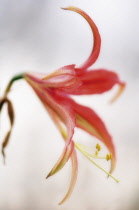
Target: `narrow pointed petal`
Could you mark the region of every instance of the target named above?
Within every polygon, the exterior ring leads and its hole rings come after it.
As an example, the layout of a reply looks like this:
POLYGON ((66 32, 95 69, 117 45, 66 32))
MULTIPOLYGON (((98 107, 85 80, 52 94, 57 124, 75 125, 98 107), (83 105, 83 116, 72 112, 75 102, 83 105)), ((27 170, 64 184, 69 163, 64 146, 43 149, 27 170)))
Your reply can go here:
MULTIPOLYGON (((65 146, 63 150, 62 154, 59 159, 54 166, 50 172, 47 177, 48 179, 48 177, 53 175, 63 168, 64 166, 71 156, 74 148, 74 144, 72 140, 71 141, 73 134, 74 130, 72 129, 74 129, 74 125, 70 122, 69 123, 71 125, 66 124, 67 128, 66 134, 65 132, 64 134, 64 130, 63 130, 59 121, 62 119, 60 118, 59 120, 59 117, 56 112, 55 114, 49 107, 46 107, 50 115, 53 119, 60 131, 65 140, 65 146)), ((70 121, 70 119, 67 119, 68 120, 70 121)), ((74 115, 73 118, 74 120, 74 115)), ((67 117, 69 118, 69 116, 67 117)))
POLYGON ((91 28, 93 35, 94 41, 94 45, 91 53, 87 60, 84 64, 82 64, 80 68, 81 68, 80 70, 86 69, 90 67, 93 63, 94 64, 98 57, 100 52, 101 40, 99 32, 97 27, 92 19, 82 10, 78 8, 74 7, 70 7, 66 8, 62 8, 62 9, 69 10, 79 13, 80 15, 84 17, 89 24, 91 28))
POLYGON ((115 167, 116 163, 116 156, 115 149, 112 138, 107 129, 104 123, 98 115, 91 109, 89 107, 83 106, 75 102, 75 101, 68 97, 64 99, 62 99, 63 96, 59 94, 59 98, 61 98, 61 100, 66 100, 70 105, 74 111, 76 116, 76 126, 84 130, 90 134, 94 136, 98 139, 103 142, 110 152, 111 154, 112 152, 112 157, 110 173, 112 173, 115 167))
POLYGON ((35 92, 36 92, 46 108, 46 110, 48 106, 56 113, 64 124, 65 124, 67 131, 66 145, 70 145, 69 144, 72 138, 74 133, 75 123, 75 116, 73 111, 68 103, 65 99, 66 98, 61 98, 57 97, 57 95, 53 90, 52 92, 50 91, 46 92, 45 90, 41 89, 36 89, 35 92))
POLYGON ((75 117, 73 111, 63 98, 62 99, 64 100, 60 100, 57 96, 57 95, 54 90, 49 89, 45 89, 45 87, 41 86, 40 86, 36 83, 29 78, 31 77, 26 77, 27 82, 29 83, 36 93, 46 108, 46 110, 48 106, 49 107, 59 116, 61 120, 65 125, 67 129, 68 136, 67 137, 67 144, 69 144, 74 132, 75 122, 75 117))
POLYGON ((73 148, 74 146, 72 141, 73 133, 74 135, 75 120, 75 116, 72 109, 70 107, 66 102, 65 100, 59 100, 59 99, 55 93, 56 92, 47 89, 47 92, 43 86, 36 85, 38 84, 31 81, 30 77, 26 77, 27 80, 32 87, 35 91, 38 96, 44 105, 46 109, 50 112, 50 109, 56 114, 65 125, 67 130, 67 135, 64 149, 63 150, 62 154, 57 162, 49 174, 48 177, 54 174, 60 170, 65 165, 72 153, 73 148))
POLYGON ((63 168, 66 163, 69 159, 72 154, 74 148, 74 144, 73 141, 69 141, 71 142, 65 147, 63 152, 59 159, 50 172, 47 176, 46 178, 47 178, 53 175, 63 168))
POLYGON ((116 162, 116 158, 115 149, 112 139, 104 123, 98 115, 91 109, 89 107, 83 106, 77 103, 73 100, 67 96, 61 94, 59 94, 57 92, 56 97, 58 97, 60 101, 66 101, 67 104, 70 104, 71 109, 74 111, 76 118, 76 126, 84 130, 90 134, 94 136, 105 144, 105 145, 112 154, 113 158, 112 159, 111 169, 110 173, 111 172, 114 170, 116 162))
POLYGON ((76 113, 76 121, 77 127, 78 127, 84 130, 97 138, 104 143, 112 155, 113 156, 112 161, 110 173, 114 170, 116 162, 116 158, 115 149, 112 139, 112 138, 109 133, 104 123, 98 115, 91 109, 85 106, 80 105, 74 102, 73 103, 74 110, 76 113))
MULTIPOLYGON (((62 154, 55 165, 52 169, 50 173, 48 174, 47 178, 58 172, 59 170, 63 168, 66 163, 69 159, 71 155, 74 148, 74 145, 72 139, 74 131, 75 123, 75 117, 70 108, 67 104, 64 104, 65 101, 59 100, 56 97, 54 93, 53 92, 53 97, 51 94, 51 102, 49 101, 51 105, 52 109, 55 113, 56 116, 57 114, 60 118, 60 119, 65 125, 67 129, 67 133, 65 141, 65 146, 63 150, 62 154), (52 97, 56 98, 55 99, 55 101, 52 101, 52 97)), ((48 96, 47 94, 47 98, 43 98, 44 102, 43 100, 44 105, 49 112, 50 114, 50 108, 48 108, 48 96), (45 100, 47 100, 47 104, 46 102, 45 100)), ((40 97, 40 94, 39 95, 40 97)))
MULTIPOLYGON (((81 81, 81 83, 80 87, 73 90, 71 89, 65 89, 64 91, 67 93, 75 95, 79 95, 96 94, 101 94, 112 89, 115 85, 119 85, 120 88, 121 86, 120 90, 123 90, 125 85, 125 83, 121 81, 120 80, 118 76, 115 72, 106 70, 104 69, 100 69, 96 70, 88 71, 85 72, 81 75, 79 77, 81 81)), ((117 98, 119 94, 123 91, 120 91, 116 97, 117 98)))
POLYGON ((78 168, 78 164, 77 159, 76 151, 74 148, 72 155, 71 154, 72 168, 72 175, 70 185, 68 190, 66 194, 62 200, 59 204, 60 206, 62 204, 69 198, 73 191, 74 187, 76 183, 77 177, 78 168))
MULTIPOLYGON (((66 201, 70 196, 73 191, 74 187, 76 183, 77 177, 78 168, 78 164, 76 151, 74 148, 72 152, 70 159, 71 157, 72 165, 72 173, 70 185, 68 190, 66 194, 62 200, 59 204, 60 205, 66 201)), ((47 107, 47 109, 55 124, 58 128, 64 140, 65 141, 67 137, 67 134, 65 130, 61 124, 61 120, 60 120, 59 116, 54 113, 53 110, 47 107)))

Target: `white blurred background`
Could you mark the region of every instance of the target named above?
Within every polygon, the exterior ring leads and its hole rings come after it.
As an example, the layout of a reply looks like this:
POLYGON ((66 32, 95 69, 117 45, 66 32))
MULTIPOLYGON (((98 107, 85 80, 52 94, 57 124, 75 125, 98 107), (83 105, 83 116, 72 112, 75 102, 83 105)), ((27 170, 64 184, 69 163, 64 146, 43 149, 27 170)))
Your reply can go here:
MULTIPOLYGON (((78 153, 79 165, 79 171, 77 183, 73 193, 69 200, 61 206, 57 205, 67 191, 70 179, 71 165, 69 161, 63 169, 57 174, 47 180, 45 178, 55 163, 61 153, 62 149, 64 145, 61 137, 41 103, 30 87, 23 80, 15 83, 9 96, 14 104, 16 115, 15 123, 10 142, 6 150, 6 166, 3 165, 2 155, 0 158, 0 210, 79 210, 139 210, 139 166, 138 162, 139 156, 139 113, 138 109, 139 105, 139 15, 139 4, 137 0, 75 0, 58 0, 43 0, 39 1, 27 0, 22 1, 16 0, 11 1, 5 0, 0 0, 0 94, 2 94, 7 83, 11 77, 18 73, 26 71, 46 72, 51 72, 56 69, 65 65, 72 64, 80 65, 87 59, 92 47, 92 37, 90 29, 85 20, 80 16, 73 12, 61 10, 60 7, 75 6, 81 8, 91 16, 98 26, 102 39, 102 44, 100 57, 92 68, 98 68, 102 67, 110 70, 114 70, 119 74, 121 79, 127 82, 127 86, 125 91, 121 97, 111 106, 108 102, 116 91, 115 87, 111 92, 97 96, 88 96, 74 97, 76 100, 93 108, 97 111, 104 121, 113 137, 117 152, 117 167, 113 175, 121 181, 117 184, 111 178, 107 179, 105 174, 88 161, 85 157, 78 153)), ((75 140, 86 145, 94 146, 97 142, 94 138, 76 129, 75 140)), ((5 111, 1 117, 0 133, 1 141, 4 134, 8 128, 8 119, 5 111)), ((105 167, 105 161, 99 161, 99 164, 105 167)), ((109 162, 105 168, 109 169, 109 162)), ((106 150, 104 147, 104 155, 106 150)))

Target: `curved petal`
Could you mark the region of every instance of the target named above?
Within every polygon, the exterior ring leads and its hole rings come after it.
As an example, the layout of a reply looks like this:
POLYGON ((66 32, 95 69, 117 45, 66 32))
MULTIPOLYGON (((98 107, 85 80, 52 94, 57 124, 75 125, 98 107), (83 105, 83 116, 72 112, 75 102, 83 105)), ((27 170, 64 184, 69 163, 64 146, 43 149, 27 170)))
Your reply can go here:
POLYGON ((84 64, 82 64, 80 68, 81 68, 79 72, 79 74, 81 70, 89 68, 92 64, 94 64, 98 57, 100 52, 101 39, 100 36, 98 29, 93 20, 82 10, 78 8, 74 7, 66 7, 68 8, 63 8, 61 9, 69 10, 79 13, 80 15, 84 17, 89 24, 91 28, 93 34, 94 40, 94 45, 91 53, 87 60, 84 64))
POLYGON ((119 86, 119 87, 116 93, 110 101, 110 103, 113 103, 114 102, 120 97, 124 90, 126 85, 126 83, 122 82, 119 86))
POLYGON ((46 178, 47 178, 53 175, 63 168, 66 163, 69 159, 72 154, 74 148, 74 144, 73 141, 69 141, 71 142, 67 145, 66 146, 64 149, 62 154, 59 159, 54 166, 50 172, 47 176, 46 178))
MULTIPOLYGON (((77 177, 78 168, 78 164, 76 151, 74 148, 72 152, 70 159, 71 157, 72 165, 72 172, 71 181, 69 187, 69 188, 66 194, 62 200, 59 204, 60 205, 66 201, 70 196, 73 191, 74 187, 76 183, 77 177)), ((47 107, 47 109, 55 124, 58 128, 64 140, 66 140, 67 136, 67 134, 64 129, 62 125, 61 124, 60 117, 59 119, 58 115, 55 114, 53 110, 47 107)))
POLYGON ((56 76, 70 75, 75 75, 75 71, 74 70, 75 66, 73 63, 72 65, 68 65, 61 68, 49 74, 43 78, 43 80, 47 80, 51 78, 58 77, 56 76))
POLYGON ((74 148, 72 155, 71 154, 72 168, 72 175, 70 185, 68 190, 66 194, 62 200, 59 204, 60 205, 66 201, 69 197, 73 191, 74 187, 76 183, 77 177, 78 168, 78 164, 77 159, 76 151, 74 148))
POLYGON ((69 103, 71 108, 74 112, 76 117, 76 126, 84 130, 90 134, 94 136, 105 144, 108 149, 112 154, 113 158, 112 159, 111 172, 114 170, 116 162, 116 158, 115 149, 112 139, 104 123, 98 115, 91 109, 89 107, 83 106, 77 103, 73 100, 67 96, 60 94, 57 93, 57 97, 60 98, 58 99, 64 102, 64 99, 68 105, 69 103))
MULTIPOLYGON (((48 175, 47 178, 52 175, 59 171, 59 170, 63 168, 63 167, 69 159, 72 154, 74 148, 74 144, 72 140, 71 141, 74 132, 75 122, 75 117, 74 115, 68 106, 65 102, 65 100, 58 100, 58 98, 53 92, 54 99, 55 97, 55 102, 60 105, 62 104, 62 110, 64 110, 65 108, 65 116, 63 116, 64 113, 62 113, 58 114, 58 112, 55 112, 53 115, 53 119, 56 118, 57 113, 58 115, 61 120, 62 120, 65 125, 67 129, 67 133, 65 137, 65 146, 61 155, 57 162, 52 169, 48 175)), ((50 114, 50 109, 49 111, 46 103, 44 104, 46 108, 49 112, 50 114)), ((58 126, 60 126, 59 124, 58 126)))
POLYGON ((33 73, 29 73, 25 74, 25 79, 26 77, 29 78, 36 83, 37 83, 43 86, 43 87, 50 88, 72 88, 77 86, 78 84, 79 86, 80 81, 76 74, 75 68, 75 65, 69 65, 61 68, 52 73, 47 75, 43 74, 33 73))
POLYGON ((55 93, 55 92, 48 89, 47 90, 43 87, 41 85, 41 87, 36 83, 26 76, 26 79, 35 91, 38 96, 48 111, 50 112, 50 108, 56 114, 54 115, 58 115, 61 120, 65 125, 67 129, 67 135, 64 149, 62 154, 57 162, 47 177, 48 177, 54 174, 60 170, 65 164, 68 160, 72 153, 72 151, 74 147, 72 140, 72 137, 74 133, 75 121, 75 116, 73 112, 66 102, 65 100, 59 100, 59 99, 55 93))
MULTIPOLYGON (((99 69, 97 70, 87 71, 83 73, 83 74, 79 76, 80 80, 81 80, 80 87, 75 89, 65 89, 64 91, 69 94, 78 95, 97 94, 101 94, 112 89, 114 85, 119 85, 120 87, 124 87, 125 85, 125 83, 121 81, 120 80, 118 76, 115 72, 106 70, 104 69, 99 69)), ((120 88, 120 90, 122 90, 125 88, 120 88)), ((120 91, 121 94, 122 91, 120 91)))
POLYGON ((98 115, 91 109, 85 106, 80 105, 72 101, 72 103, 74 110, 76 114, 76 123, 77 127, 78 127, 84 130, 97 138, 103 142, 106 146, 112 155, 113 156, 112 161, 110 173, 114 170, 116 162, 116 157, 115 148, 113 143, 112 138, 109 133, 104 123, 98 115))

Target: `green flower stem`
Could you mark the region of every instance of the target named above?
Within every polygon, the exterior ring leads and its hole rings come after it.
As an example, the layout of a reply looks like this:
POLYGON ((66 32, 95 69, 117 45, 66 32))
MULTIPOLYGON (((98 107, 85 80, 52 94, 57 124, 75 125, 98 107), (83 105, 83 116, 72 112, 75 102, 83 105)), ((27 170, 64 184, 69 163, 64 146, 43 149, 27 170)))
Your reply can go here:
POLYGON ((7 95, 10 90, 12 85, 16 80, 23 79, 24 78, 24 74, 23 73, 18 75, 17 75, 12 78, 8 84, 4 94, 4 98, 6 98, 7 95))

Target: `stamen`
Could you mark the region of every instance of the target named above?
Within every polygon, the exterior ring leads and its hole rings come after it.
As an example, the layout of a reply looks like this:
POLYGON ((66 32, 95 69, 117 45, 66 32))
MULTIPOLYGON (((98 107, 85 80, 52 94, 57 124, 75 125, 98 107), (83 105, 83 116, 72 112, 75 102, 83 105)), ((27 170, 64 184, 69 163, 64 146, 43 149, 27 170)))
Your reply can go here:
POLYGON ((100 159, 106 159, 106 157, 100 156, 98 156, 98 151, 95 152, 95 154, 88 153, 88 152, 84 150, 88 156, 93 158, 100 159), (96 155, 96 153, 97 153, 97 154, 96 155))
POLYGON ((79 147, 89 150, 92 150, 97 147, 93 147, 85 146, 79 143, 75 143, 78 144, 79 147))
POLYGON ((101 149, 101 148, 100 144, 96 144, 96 148, 99 152, 101 149))
POLYGON ((98 156, 98 150, 96 150, 95 155, 98 156))
POLYGON ((99 152, 101 148, 100 144, 96 144, 96 147, 91 147, 85 146, 81 144, 76 142, 76 144, 79 150, 80 147, 80 151, 84 150, 88 156, 99 159, 106 159, 105 155, 104 157, 102 156, 98 156, 99 152), (85 150, 90 150, 94 149, 94 148, 98 149, 94 152, 94 154, 88 152, 85 150))
POLYGON ((98 144, 96 145, 96 149, 97 149, 95 153, 96 154, 91 154, 86 151, 85 150, 86 147, 78 143, 75 143, 75 147, 87 157, 85 158, 87 158, 95 165, 109 176, 115 180, 117 182, 119 182, 117 179, 104 169, 92 160, 92 158, 102 159, 106 159, 107 161, 112 159, 112 154, 106 154, 106 156, 104 157, 98 156, 98 152, 100 148, 100 145, 98 144))
POLYGON ((120 181, 118 180, 108 172, 97 164, 90 158, 87 156, 85 152, 82 153, 95 165, 109 176, 114 179, 117 183, 120 181))
POLYGON ((112 153, 108 154, 110 155, 110 159, 112 159, 112 153))
POLYGON ((108 161, 112 159, 112 154, 110 153, 111 154, 106 154, 106 160, 108 161))

